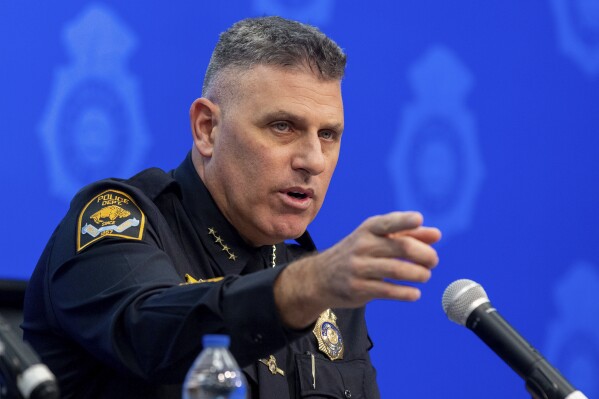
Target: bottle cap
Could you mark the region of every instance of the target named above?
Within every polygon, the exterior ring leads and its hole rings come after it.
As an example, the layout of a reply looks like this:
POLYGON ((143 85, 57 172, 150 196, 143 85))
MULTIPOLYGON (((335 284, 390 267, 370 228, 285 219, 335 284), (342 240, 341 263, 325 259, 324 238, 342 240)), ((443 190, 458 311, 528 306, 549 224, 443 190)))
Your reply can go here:
POLYGON ((230 338, 228 335, 218 334, 208 334, 203 336, 203 347, 229 347, 230 342, 230 338))

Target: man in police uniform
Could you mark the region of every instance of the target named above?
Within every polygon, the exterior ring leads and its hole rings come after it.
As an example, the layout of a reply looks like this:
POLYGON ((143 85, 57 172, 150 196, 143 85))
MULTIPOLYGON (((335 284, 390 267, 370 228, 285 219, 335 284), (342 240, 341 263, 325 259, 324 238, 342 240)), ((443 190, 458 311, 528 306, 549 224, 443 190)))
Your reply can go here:
POLYGON ((441 237, 437 229, 423 227, 420 213, 396 212, 370 218, 330 250, 317 254, 306 228, 320 209, 337 162, 344 122, 340 83, 345 69, 345 56, 338 46, 315 28, 273 16, 239 21, 220 37, 206 74, 202 96, 192 104, 190 114, 193 143, 191 152, 178 168, 168 173, 154 168, 126 180, 110 179, 91 184, 78 193, 42 255, 28 287, 23 325, 25 336, 57 376, 65 398, 180 398, 183 377, 201 348, 201 336, 211 332, 231 335, 231 350, 245 372, 252 398, 342 397, 377 398, 379 394, 368 352, 372 345, 366 330, 363 306, 374 297, 416 301, 420 290, 386 280, 426 282, 438 258, 431 245, 441 237), (298 244, 284 243, 295 238, 298 244))

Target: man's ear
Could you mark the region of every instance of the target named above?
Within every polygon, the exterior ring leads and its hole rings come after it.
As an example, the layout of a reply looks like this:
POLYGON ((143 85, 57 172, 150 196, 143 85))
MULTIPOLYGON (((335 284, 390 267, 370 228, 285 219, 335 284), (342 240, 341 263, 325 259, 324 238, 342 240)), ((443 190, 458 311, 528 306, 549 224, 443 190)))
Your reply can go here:
POLYGON ((190 107, 190 120, 194 146, 203 157, 211 157, 213 152, 215 129, 218 124, 220 115, 219 107, 208 99, 202 97, 195 100, 190 107))

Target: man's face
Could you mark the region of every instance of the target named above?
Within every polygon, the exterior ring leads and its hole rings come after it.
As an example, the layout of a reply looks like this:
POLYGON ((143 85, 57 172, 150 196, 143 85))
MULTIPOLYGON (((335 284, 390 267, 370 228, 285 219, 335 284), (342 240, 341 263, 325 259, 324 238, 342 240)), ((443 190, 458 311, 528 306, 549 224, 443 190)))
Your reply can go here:
POLYGON ((340 81, 321 81, 309 71, 288 70, 267 66, 258 66, 235 77, 235 95, 221 105, 218 121, 213 128, 213 146, 211 156, 205 159, 204 179, 219 208, 245 239, 253 245, 268 245, 301 235, 318 212, 322 204, 338 159, 344 120, 340 81))

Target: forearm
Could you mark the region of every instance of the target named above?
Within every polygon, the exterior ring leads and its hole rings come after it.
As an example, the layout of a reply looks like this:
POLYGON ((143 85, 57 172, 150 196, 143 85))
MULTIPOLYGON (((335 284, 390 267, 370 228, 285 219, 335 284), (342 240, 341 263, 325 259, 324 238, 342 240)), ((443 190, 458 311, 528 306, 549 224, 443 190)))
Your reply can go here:
POLYGON ((231 335, 231 349, 240 364, 244 365, 279 349, 296 336, 283 328, 274 304, 272 287, 280 270, 270 269, 242 277, 232 276, 215 283, 204 283, 180 286, 181 281, 164 254, 148 246, 126 242, 112 245, 110 251, 99 251, 95 256, 92 251, 107 245, 101 243, 68 266, 60 267, 52 283, 53 311, 62 330, 97 357, 119 369, 125 369, 141 377, 165 382, 180 380, 201 348, 201 335, 209 333, 226 333, 231 335), (85 285, 85 290, 75 289, 85 285))
POLYGON ((322 255, 313 255, 301 259, 287 266, 285 270, 280 273, 273 286, 275 304, 283 324, 287 327, 293 329, 302 329, 315 322, 319 315, 328 308, 326 298, 328 293, 322 290, 318 280, 324 277, 319 268, 322 267, 319 263, 322 259, 322 255))

